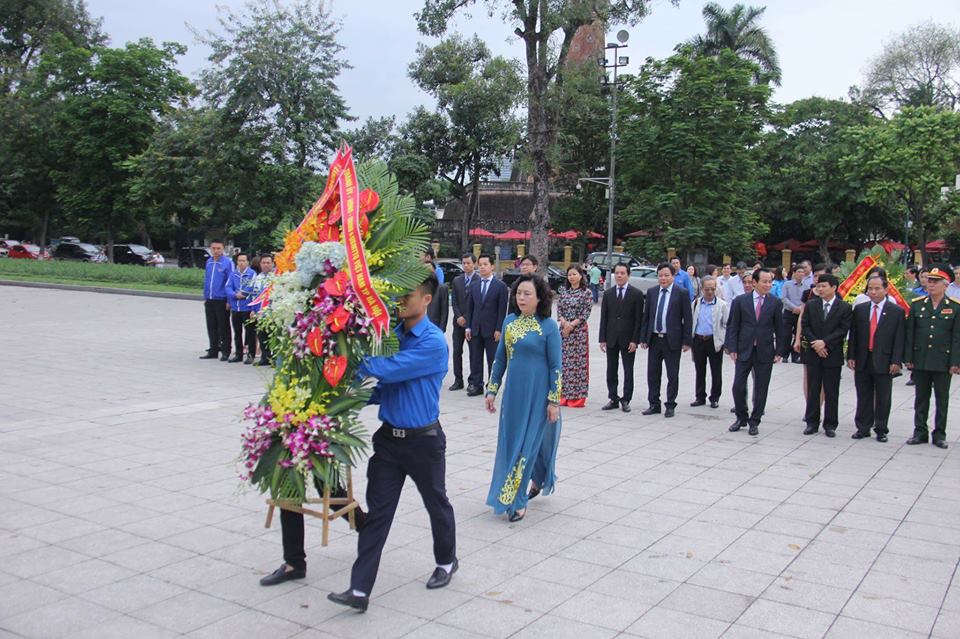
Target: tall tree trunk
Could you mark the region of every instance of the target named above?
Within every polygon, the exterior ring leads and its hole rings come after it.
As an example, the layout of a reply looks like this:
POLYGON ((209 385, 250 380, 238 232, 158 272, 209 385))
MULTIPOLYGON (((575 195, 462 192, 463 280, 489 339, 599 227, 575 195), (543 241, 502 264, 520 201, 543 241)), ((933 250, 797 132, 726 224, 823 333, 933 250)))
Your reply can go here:
POLYGON ((471 251, 471 240, 469 234, 469 230, 479 218, 479 178, 475 176, 472 181, 470 190, 465 201, 464 217, 461 229, 461 254, 471 251))
MULTIPOLYGON (((529 218, 528 229, 531 233, 530 253, 537 257, 540 263, 546 265, 548 256, 548 231, 550 224, 549 198, 551 181, 551 165, 548 155, 553 139, 553 127, 546 106, 548 81, 545 59, 545 54, 538 51, 538 41, 531 36, 527 36, 526 40, 529 96, 527 134, 530 156, 534 166, 533 181, 533 205, 529 218)), ((546 42, 539 46, 546 47, 546 42)))
POLYGON ((829 242, 830 236, 826 236, 819 239, 819 251, 822 259, 824 263, 829 263, 830 259, 829 250, 829 242))
POLYGON ((47 237, 49 222, 49 209, 45 207, 42 216, 38 245, 45 248, 47 244, 47 237))

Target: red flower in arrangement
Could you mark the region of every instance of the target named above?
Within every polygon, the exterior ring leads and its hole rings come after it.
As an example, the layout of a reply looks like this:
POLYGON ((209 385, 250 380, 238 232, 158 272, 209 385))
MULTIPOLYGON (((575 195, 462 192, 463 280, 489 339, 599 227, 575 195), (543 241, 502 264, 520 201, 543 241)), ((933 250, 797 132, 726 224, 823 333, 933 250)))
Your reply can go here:
POLYGON ((342 331, 351 317, 349 312, 341 305, 325 318, 325 322, 330 330, 335 333, 342 331))
POLYGON ((323 375, 326 380, 332 387, 336 387, 346 371, 348 361, 346 357, 342 355, 328 357, 325 362, 323 369, 323 375))
POLYGON ((307 344, 312 354, 317 357, 321 357, 323 354, 323 327, 317 326, 310 331, 307 336, 307 344))
POLYGON ((330 296, 340 297, 344 295, 346 291, 346 287, 349 282, 349 277, 344 271, 338 271, 333 277, 329 278, 324 282, 323 287, 330 296))

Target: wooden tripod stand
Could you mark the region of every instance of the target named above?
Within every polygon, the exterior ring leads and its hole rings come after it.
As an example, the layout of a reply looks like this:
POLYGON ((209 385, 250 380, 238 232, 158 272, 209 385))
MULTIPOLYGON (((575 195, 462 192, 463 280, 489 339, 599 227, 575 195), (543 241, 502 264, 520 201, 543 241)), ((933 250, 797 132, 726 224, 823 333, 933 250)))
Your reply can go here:
POLYGON ((353 495, 352 476, 351 469, 347 466, 346 473, 346 497, 330 497, 330 486, 324 485, 321 497, 317 498, 306 498, 302 503, 286 500, 266 500, 268 507, 265 525, 266 529, 271 527, 275 509, 278 508, 319 518, 322 520, 322 546, 328 546, 329 530, 329 523, 342 515, 348 518, 351 529, 356 530, 355 511, 359 506, 353 495), (304 507, 309 504, 322 504, 322 512, 304 507), (331 510, 331 506, 340 506, 335 510, 331 510))

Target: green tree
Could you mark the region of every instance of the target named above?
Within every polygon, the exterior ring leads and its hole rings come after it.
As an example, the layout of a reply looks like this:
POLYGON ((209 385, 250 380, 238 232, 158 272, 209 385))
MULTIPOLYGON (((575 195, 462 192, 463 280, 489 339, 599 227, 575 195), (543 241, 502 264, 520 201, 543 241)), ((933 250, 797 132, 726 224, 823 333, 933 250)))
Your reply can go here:
POLYGON ((662 61, 648 60, 637 77, 628 82, 621 111, 624 132, 618 150, 618 173, 624 201, 629 202, 621 215, 625 220, 662 238, 659 253, 668 245, 682 249, 709 247, 715 252, 737 255, 751 254, 753 242, 767 231, 748 193, 757 169, 749 148, 758 142, 765 120, 769 86, 751 82, 756 66, 725 49, 715 57, 694 56, 685 48, 680 53, 662 61))
MULTIPOLYGON (((580 27, 596 23, 635 24, 648 13, 651 1, 645 0, 482 0, 491 13, 499 13, 512 33, 522 40, 525 52, 527 101, 526 136, 523 147, 533 169, 533 207, 530 215, 531 253, 546 261, 548 249, 548 230, 552 224, 549 200, 554 173, 553 158, 562 111, 562 102, 557 98, 562 95, 568 56, 573 40, 580 27)), ((427 35, 438 36, 446 32, 454 15, 477 4, 479 0, 424 0, 423 8, 416 16, 420 31, 427 35)))
POLYGON ((434 164, 438 175, 449 183, 451 195, 465 204, 465 213, 461 229, 461 250, 466 250, 470 243, 468 232, 478 211, 480 181, 496 168, 497 162, 514 148, 519 139, 521 124, 513 112, 521 99, 522 83, 515 63, 500 57, 492 56, 485 44, 476 37, 468 40, 453 36, 432 47, 419 46, 417 59, 410 65, 409 74, 419 87, 436 98, 438 112, 431 114, 422 109, 416 111, 404 127, 404 136, 409 142, 408 147, 434 164))
POLYGON ((212 66, 201 73, 203 93, 209 104, 223 111, 224 118, 238 126, 257 129, 264 138, 272 162, 309 170, 318 167, 340 142, 340 121, 350 119, 345 103, 338 91, 336 79, 340 72, 350 66, 339 57, 343 49, 336 39, 338 29, 325 2, 297 0, 287 7, 271 0, 253 0, 245 5, 245 13, 237 13, 221 7, 220 23, 223 35, 209 33, 201 40, 213 49, 209 58, 212 66))
POLYGON ((862 96, 863 100, 880 110, 913 106, 938 106, 955 111, 960 105, 960 29, 928 23, 911 27, 891 41, 885 44, 881 53, 870 63, 862 96))
POLYGON ((748 7, 742 4, 736 4, 728 11, 716 2, 708 2, 701 11, 707 26, 707 35, 696 36, 691 42, 696 52, 706 55, 716 55, 727 48, 743 58, 759 65, 759 69, 755 76, 758 81, 772 81, 779 87, 782 75, 775 47, 768 33, 758 23, 765 11, 766 7, 748 7))
POLYGON ((863 105, 836 100, 809 98, 789 104, 772 115, 770 125, 756 149, 758 172, 755 188, 755 200, 765 222, 777 230, 780 237, 791 235, 817 238, 823 260, 829 259, 828 244, 835 239, 856 243, 869 239, 881 239, 898 226, 888 207, 867 201, 859 182, 840 167, 841 160, 854 151, 852 141, 846 133, 850 127, 878 125, 878 119, 863 105))
POLYGON ((960 114, 933 107, 906 107, 892 119, 879 125, 852 127, 849 132, 852 152, 840 160, 840 167, 855 179, 864 191, 867 200, 878 205, 893 207, 912 222, 926 263, 926 246, 930 229, 940 223, 936 214, 942 210, 941 188, 953 184, 955 175, 960 172, 960 114))
POLYGON ((56 40, 61 38, 78 47, 102 46, 107 41, 100 29, 102 21, 89 17, 84 0, 0 0, 0 95, 4 95, 15 91, 24 78, 56 40))
POLYGON ((39 67, 55 78, 50 86, 62 96, 63 104, 51 144, 61 161, 51 174, 57 187, 56 196, 72 225, 105 240, 111 260, 114 239, 120 234, 129 233, 145 221, 128 202, 126 184, 129 174, 125 162, 145 149, 157 125, 158 117, 178 103, 184 103, 194 92, 193 86, 176 68, 176 57, 183 54, 185 47, 175 43, 166 43, 159 49, 147 38, 120 49, 99 47, 89 50, 68 46, 58 55, 44 58, 39 67))

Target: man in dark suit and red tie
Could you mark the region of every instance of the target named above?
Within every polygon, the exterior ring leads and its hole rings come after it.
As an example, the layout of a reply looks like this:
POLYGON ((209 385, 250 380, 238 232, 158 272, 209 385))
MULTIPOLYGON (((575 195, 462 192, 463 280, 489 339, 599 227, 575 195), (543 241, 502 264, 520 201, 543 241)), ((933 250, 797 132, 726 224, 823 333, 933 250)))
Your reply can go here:
POLYGON ((754 273, 755 287, 752 293, 737 296, 732 303, 727 329, 725 346, 735 364, 735 374, 733 386, 736 420, 728 429, 734 433, 746 425, 750 435, 758 435, 760 421, 764 412, 773 364, 780 361, 781 343, 785 338, 781 300, 770 293, 774 273, 769 269, 759 269, 754 273), (754 375, 753 407, 751 413, 747 410, 747 381, 752 371, 754 375))
POLYGON ((607 358, 607 381, 609 401, 601 410, 613 410, 619 407, 624 412, 631 412, 630 403, 633 392, 636 349, 639 342, 644 305, 643 293, 629 284, 629 272, 627 264, 616 264, 613 270, 615 285, 605 292, 601 300, 601 314, 599 330, 599 343, 607 358), (618 394, 618 373, 621 361, 624 369, 623 394, 618 394))
POLYGON ((494 275, 494 265, 492 256, 488 254, 481 254, 478 259, 479 277, 473 278, 468 294, 465 336, 470 348, 470 373, 468 381, 467 396, 483 395, 484 381, 483 360, 486 355, 488 374, 492 369, 498 342, 501 337, 501 330, 506 313, 510 289, 494 275))
POLYGON ((679 384, 679 369, 682 352, 688 351, 692 344, 692 308, 688 291, 674 282, 675 271, 671 264, 663 263, 657 267, 658 286, 648 289, 641 338, 641 348, 649 349, 647 365, 648 397, 649 407, 641 413, 645 415, 657 414, 661 412, 660 394, 663 368, 665 364, 667 374, 667 391, 664 418, 674 417, 679 384))
POLYGON ((808 389, 805 418, 806 427, 804 435, 813 435, 819 430, 821 417, 820 395, 822 388, 824 397, 823 410, 823 426, 826 436, 832 438, 838 425, 838 407, 840 378, 844 362, 843 343, 850 329, 853 308, 836 295, 839 282, 836 276, 824 273, 819 276, 815 285, 816 295, 806 303, 801 322, 802 344, 801 359, 806 368, 808 389))
POLYGON ((905 327, 905 312, 901 307, 887 299, 888 281, 884 275, 876 274, 867 277, 866 293, 869 298, 869 303, 861 303, 854 307, 847 348, 847 365, 854 373, 857 401, 855 417, 856 432, 852 435, 853 439, 869 438, 872 428, 879 442, 887 442, 887 424, 891 408, 892 378, 900 374, 905 327))

